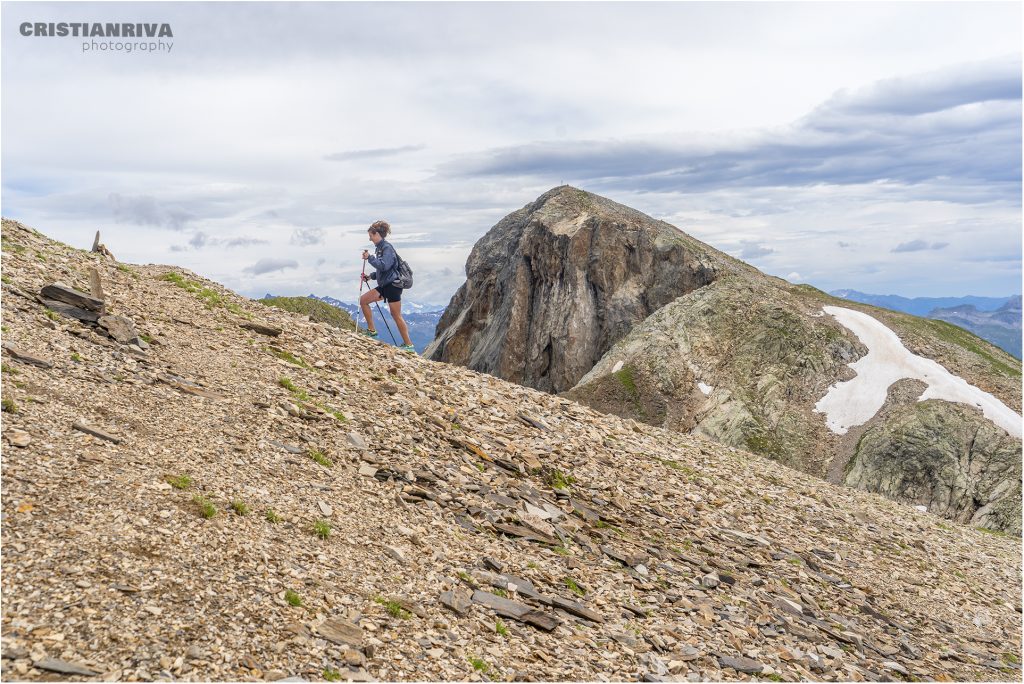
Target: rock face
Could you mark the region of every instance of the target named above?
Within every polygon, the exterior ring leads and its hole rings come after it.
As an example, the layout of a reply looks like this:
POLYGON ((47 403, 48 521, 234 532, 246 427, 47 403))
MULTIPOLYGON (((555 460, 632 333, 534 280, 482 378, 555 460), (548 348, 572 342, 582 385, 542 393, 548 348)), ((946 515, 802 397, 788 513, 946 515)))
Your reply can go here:
POLYGON ((424 352, 426 358, 450 362, 544 391, 560 392, 572 388, 615 342, 646 317, 675 298, 709 284, 724 273, 753 270, 695 240, 673 226, 606 199, 568 186, 559 186, 499 222, 474 246, 467 263, 467 281, 456 293, 437 326, 435 339, 424 352))
POLYGON ((3 299, 4 349, 2 548, 2 675, 10 681, 46 681, 61 673, 107 681, 596 681, 737 681, 757 678, 787 681, 1021 681, 1021 543, 1019 538, 988 534, 864 491, 834 485, 743 450, 593 410, 575 402, 452 365, 428 362, 349 331, 254 302, 178 268, 101 262, 11 221, 3 221, 3 299), (108 301, 162 342, 138 353, 74 319, 52 328, 44 304, 24 295, 59 277, 80 286, 93 266, 101 270, 108 301), (274 339, 240 326, 248 321, 282 330, 274 339))
POLYGON ((793 286, 722 254, 669 225, 596 195, 561 185, 501 221, 476 244, 467 263, 467 282, 454 296, 425 355, 583 402, 600 410, 682 432, 692 432, 769 457, 806 472, 928 507, 941 515, 1019 533, 1021 442, 964 441, 962 431, 985 432, 993 423, 973 411, 938 409, 961 417, 948 424, 950 449, 935 449, 935 428, 915 406, 917 396, 895 391, 873 420, 844 435, 834 434, 815 407, 832 385, 856 376, 849 366, 869 352, 854 334, 822 309, 829 304, 859 308, 894 329, 911 352, 933 360, 1020 412, 1020 362, 955 326, 839 300, 808 286, 793 286), (951 479, 953 442, 963 447, 960 476, 951 479), (896 449, 894 435, 900 435, 902 457, 893 461, 879 457, 896 449))
POLYGON ((867 429, 862 435, 848 464, 844 482, 852 486, 883 494, 891 498, 919 503, 930 511, 977 527, 1021 533, 1021 442, 960 404, 930 400, 901 407, 884 421, 867 429))
MULTIPOLYGON (((728 277, 676 300, 651 316, 624 338, 565 396, 611 413, 684 432, 691 432, 758 453, 814 475, 927 507, 930 512, 979 526, 1021 534, 1021 442, 966 405, 940 401, 917 402, 925 385, 903 380, 890 387, 886 402, 871 421, 842 435, 831 432, 815 406, 833 384, 855 377, 849 366, 869 351, 856 336, 821 309, 836 300, 812 288, 764 278, 728 277)), ((863 310, 899 333, 908 349, 937 358, 968 381, 992 393, 1016 411, 1020 410, 1019 372, 1008 355, 987 344, 984 356, 971 351, 984 342, 963 331, 945 338, 945 324, 844 301, 842 305, 863 310)))

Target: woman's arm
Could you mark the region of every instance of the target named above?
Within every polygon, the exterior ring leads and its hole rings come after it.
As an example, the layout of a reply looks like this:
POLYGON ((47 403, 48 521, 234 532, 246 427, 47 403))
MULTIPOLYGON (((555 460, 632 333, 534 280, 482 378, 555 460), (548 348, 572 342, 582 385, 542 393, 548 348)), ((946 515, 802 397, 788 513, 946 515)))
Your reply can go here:
POLYGON ((385 273, 391 270, 397 264, 397 255, 392 245, 388 243, 384 247, 381 257, 377 258, 374 254, 368 257, 368 262, 378 270, 376 272, 385 273))

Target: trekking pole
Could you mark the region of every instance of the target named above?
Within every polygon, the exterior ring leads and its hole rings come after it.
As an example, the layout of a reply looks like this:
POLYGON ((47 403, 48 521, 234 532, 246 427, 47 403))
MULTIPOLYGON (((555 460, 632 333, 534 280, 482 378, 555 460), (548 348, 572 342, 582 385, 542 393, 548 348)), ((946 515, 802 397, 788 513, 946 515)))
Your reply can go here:
MULTIPOLYGON (((363 286, 365 283, 365 272, 366 260, 364 257, 362 267, 362 274, 360 278, 360 289, 359 287, 360 299, 362 294, 363 286)), ((357 316, 356 325, 356 330, 359 331, 358 322, 358 318, 357 316)), ((361 306, 358 306, 359 310, 361 314, 361 306)))
POLYGON ((386 320, 382 311, 379 306, 379 302, 375 302, 375 304, 383 322, 384 322, 387 329, 392 339, 395 346, 398 346, 397 341, 386 320))
MULTIPOLYGON (((386 327, 392 339, 395 346, 397 346, 397 341, 386 320, 382 311, 379 306, 379 302, 375 302, 376 307, 380 316, 386 327)), ((364 283, 366 282, 364 277, 361 276, 360 281, 360 295, 361 295, 364 283)), ((365 276, 366 259, 363 259, 362 274, 365 276)), ((357 331, 358 329, 358 322, 357 324, 357 331)))

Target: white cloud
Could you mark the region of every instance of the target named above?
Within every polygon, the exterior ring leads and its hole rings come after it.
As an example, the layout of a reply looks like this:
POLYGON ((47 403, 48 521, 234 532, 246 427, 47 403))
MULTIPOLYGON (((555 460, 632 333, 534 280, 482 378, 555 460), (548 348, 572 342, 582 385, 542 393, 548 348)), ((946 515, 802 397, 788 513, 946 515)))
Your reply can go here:
MULTIPOLYGON (((469 248, 499 219, 564 180, 671 221, 722 250, 747 251, 758 266, 777 274, 797 270, 820 287, 884 288, 905 294, 1003 294, 1020 288, 1020 6, 1008 4, 736 4, 724 3, 576 4, 150 3, 76 3, 75 11, 105 20, 169 21, 175 30, 175 52, 162 55, 82 54, 71 41, 9 37, 2 42, 4 111, 3 212, 60 239, 88 248, 96 228, 121 260, 178 263, 255 296, 272 285, 336 296, 353 288, 367 224, 384 217, 395 227, 394 242, 425 280, 417 278, 416 300, 445 302, 461 281, 469 248), (499 159, 503 174, 452 175, 450 170, 499 159), (947 246, 906 253, 888 251, 916 239, 947 246), (296 263, 292 268, 247 273, 268 258, 296 263), (673 180, 682 151, 694 164, 673 180)), ((23 20, 60 20, 68 10, 60 3, 4 3, 0 8, 7 32, 23 20)))

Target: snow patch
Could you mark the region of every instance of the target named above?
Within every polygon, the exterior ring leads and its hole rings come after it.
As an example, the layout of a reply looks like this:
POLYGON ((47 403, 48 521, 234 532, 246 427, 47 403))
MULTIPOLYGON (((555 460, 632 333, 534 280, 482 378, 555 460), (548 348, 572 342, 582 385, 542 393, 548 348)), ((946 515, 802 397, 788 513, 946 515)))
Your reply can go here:
POLYGON ((814 407, 816 412, 825 413, 828 428, 838 434, 844 434, 852 427, 866 423, 883 407, 889 386, 903 378, 922 380, 929 386, 917 400, 938 399, 979 407, 987 418, 1014 437, 1022 437, 1022 417, 992 395, 968 383, 936 362, 914 354, 907 350, 894 332, 874 318, 861 312, 841 307, 826 306, 822 309, 853 332, 868 349, 868 354, 848 366, 858 374, 853 379, 833 385, 814 407))
POLYGON ((710 395, 714 388, 702 382, 698 382, 698 386, 702 393, 706 395, 710 395))
POLYGON ((613 373, 615 373, 619 371, 623 366, 624 365, 622 360, 621 360, 617 362, 616 362, 611 371, 613 373))

